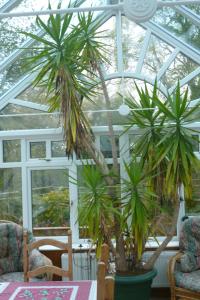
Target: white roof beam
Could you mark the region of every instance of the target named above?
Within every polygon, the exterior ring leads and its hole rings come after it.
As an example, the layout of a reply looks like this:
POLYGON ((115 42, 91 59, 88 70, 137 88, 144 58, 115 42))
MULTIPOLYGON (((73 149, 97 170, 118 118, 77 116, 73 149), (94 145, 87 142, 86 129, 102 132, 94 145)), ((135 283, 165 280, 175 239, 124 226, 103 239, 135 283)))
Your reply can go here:
MULTIPOLYGON (((199 67, 192 72, 186 76, 182 79, 180 81, 180 87, 184 86, 186 84, 198 75, 200 74, 200 67, 199 67)), ((177 85, 175 85, 169 89, 169 93, 171 94, 176 88, 177 85)))
POLYGON ((192 21, 192 23, 198 26, 200 26, 200 17, 192 11, 186 7, 182 6, 177 7, 173 8, 178 12, 185 16, 190 20, 192 21))
POLYGON ((36 75, 33 73, 30 75, 28 75, 23 78, 16 84, 11 88, 1 97, 0 98, 0 110, 7 104, 9 100, 14 98, 26 89, 31 83, 34 79, 36 75))
POLYGON ((19 12, 7 13, 0 13, 0 19, 11 17, 31 16, 47 15, 54 14, 66 14, 66 13, 70 14, 82 12, 97 11, 103 11, 103 12, 107 11, 120 10, 118 9, 122 10, 123 8, 123 4, 118 4, 114 5, 108 5, 92 7, 93 6, 87 7, 75 7, 63 9, 52 9, 36 11, 19 12))
POLYGON ((200 103, 200 98, 193 100, 190 101, 189 107, 193 107, 200 103))
POLYGON ((118 71, 121 72, 123 71, 123 58, 122 41, 122 27, 121 16, 121 12, 119 11, 116 15, 116 36, 117 52, 117 61, 118 71))
POLYGON ((141 73, 141 72, 143 65, 144 61, 148 48, 151 36, 151 30, 148 29, 145 36, 142 47, 138 61, 136 69, 136 73, 141 73))
POLYGON ((19 99, 10 99, 8 103, 21 106, 28 108, 29 108, 42 111, 47 112, 48 112, 48 108, 49 108, 48 106, 43 104, 35 103, 32 102, 19 99))
POLYGON ((14 8, 14 7, 20 3, 20 0, 9 0, 11 1, 7 1, 4 5, 0 7, 0 13, 5 13, 9 11, 14 8))
MULTIPOLYGON (((28 39, 23 43, 19 49, 17 49, 14 51, 7 57, 3 61, 0 65, 0 72, 2 72, 15 62, 19 56, 20 56, 29 49, 26 48, 30 48, 35 42, 34 40, 30 39, 28 39)), ((41 37, 43 35, 43 31, 39 30, 36 34, 41 37)))
MULTIPOLYGON (((120 78, 129 78, 136 79, 147 82, 148 83, 152 85, 156 84, 155 83, 156 78, 151 78, 143 74, 134 72, 125 72, 121 73, 119 72, 115 72, 117 73, 110 74, 105 77, 105 80, 108 80, 120 78)), ((159 81, 158 87, 163 94, 167 96, 168 93, 166 87, 160 82, 159 81)))
POLYGON ((153 34, 157 36, 159 38, 163 40, 174 47, 175 46, 180 49, 181 52, 185 55, 193 60, 199 64, 200 60, 200 52, 187 43, 179 39, 179 38, 172 34, 164 28, 161 26, 157 24, 152 21, 151 21, 141 24, 144 28, 149 29, 151 29, 153 34))
POLYGON ((171 54, 167 60, 160 69, 157 74, 157 78, 158 82, 170 66, 175 59, 178 54, 180 51, 179 47, 178 49, 177 47, 171 54))

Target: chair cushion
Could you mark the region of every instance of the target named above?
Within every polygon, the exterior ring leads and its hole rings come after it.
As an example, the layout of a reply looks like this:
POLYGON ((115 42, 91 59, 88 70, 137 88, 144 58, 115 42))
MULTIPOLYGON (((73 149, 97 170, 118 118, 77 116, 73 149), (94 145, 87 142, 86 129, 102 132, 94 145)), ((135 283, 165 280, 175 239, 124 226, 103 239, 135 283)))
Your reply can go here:
MULTIPOLYGON (((52 265, 52 261, 47 257, 40 252, 36 249, 33 249, 30 256, 29 257, 29 264, 30 270, 34 270, 36 268, 41 267, 47 265, 52 265)), ((37 276, 39 278, 43 278, 45 275, 46 274, 37 276)))
POLYGON ((0 275, 0 282, 23 282, 24 280, 24 276, 23 272, 9 272, 11 273, 7 273, 0 275))
POLYGON ((200 217, 193 217, 184 221, 181 232, 180 233, 180 244, 179 242, 180 250, 183 252, 189 252, 193 253, 196 257, 199 257, 200 255, 200 217))
POLYGON ((0 238, 1 242, 0 253, 0 275, 6 272, 11 272, 22 271, 22 266, 20 258, 22 252, 23 232, 22 227, 14 223, 1 223, 0 226, 0 238))
POLYGON ((199 292, 200 292, 200 270, 197 270, 189 273, 185 273, 178 271, 175 272, 174 277, 175 275, 176 284, 177 286, 194 291, 199 292))
POLYGON ((187 252, 185 253, 181 256, 180 262, 181 268, 182 273, 183 272, 191 272, 197 270, 199 267, 197 262, 197 258, 192 254, 194 253, 187 252))
MULTIPOLYGON (((22 272, 9 272, 11 273, 7 273, 0 275, 0 282, 24 282, 24 273, 22 272)), ((44 276, 43 278, 37 278, 35 277, 30 279, 31 282, 36 282, 47 281, 48 279, 49 278, 44 276)))

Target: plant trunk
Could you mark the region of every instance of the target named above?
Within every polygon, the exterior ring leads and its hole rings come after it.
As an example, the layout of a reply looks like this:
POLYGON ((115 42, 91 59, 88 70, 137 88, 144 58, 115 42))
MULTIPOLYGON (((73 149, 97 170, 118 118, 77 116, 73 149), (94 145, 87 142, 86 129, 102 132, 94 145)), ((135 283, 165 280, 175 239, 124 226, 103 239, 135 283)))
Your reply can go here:
POLYGON ((145 264, 143 268, 147 270, 151 270, 153 267, 156 261, 163 250, 165 250, 166 247, 169 242, 170 242, 174 235, 176 231, 177 222, 179 213, 180 203, 179 201, 176 201, 175 206, 174 213, 172 221, 171 229, 170 230, 166 237, 160 246, 155 250, 153 254, 150 258, 145 264))
MULTIPOLYGON (((117 175, 118 173, 118 165, 117 148, 112 121, 111 106, 110 100, 107 89, 102 71, 100 66, 97 63, 97 69, 100 78, 105 100, 107 112, 108 125, 110 141, 111 143, 112 156, 113 160, 113 166, 114 174, 117 175)), ((125 256, 124 241, 122 233, 121 235, 120 224, 116 216, 114 219, 114 229, 116 240, 116 269, 122 271, 126 271, 127 269, 126 254, 125 256)), ((115 185, 117 183, 116 180, 112 179, 112 186, 110 186, 109 191, 114 202, 115 200, 114 206, 120 210, 120 203, 117 202, 116 192, 115 185)))

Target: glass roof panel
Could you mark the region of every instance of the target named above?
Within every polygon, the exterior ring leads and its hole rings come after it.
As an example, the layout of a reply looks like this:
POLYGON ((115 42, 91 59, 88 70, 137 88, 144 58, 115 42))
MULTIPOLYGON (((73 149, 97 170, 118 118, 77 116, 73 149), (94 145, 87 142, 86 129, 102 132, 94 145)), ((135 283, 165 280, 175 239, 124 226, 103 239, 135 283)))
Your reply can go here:
POLYGON ((35 103, 42 104, 47 104, 47 95, 45 90, 44 87, 34 86, 36 87, 30 86, 26 89, 16 97, 18 99, 35 103))
MULTIPOLYGON (((137 80, 133 78, 116 78, 118 79, 114 79, 106 81, 106 83, 111 103, 111 109, 113 110, 117 110, 121 104, 123 104, 124 101, 123 96, 124 94, 124 98, 130 95, 132 95, 137 101, 139 98, 135 85, 135 83, 137 84, 139 88, 145 87, 144 86, 144 82, 140 80, 137 80)), ((101 86, 98 91, 97 89, 98 94, 94 97, 93 102, 91 102, 86 99, 83 102, 83 110, 87 112, 90 111, 89 116, 95 112, 95 114, 101 111, 102 110, 106 110, 105 100, 103 94, 101 86)), ((151 85, 147 83, 148 90, 152 90, 152 86, 151 85)), ((101 112, 103 119, 105 113, 101 112)))
POLYGON ((185 16, 168 7, 162 7, 164 8, 158 10, 153 18, 153 21, 157 24, 168 30, 180 39, 186 42, 200 51, 200 29, 197 25, 193 24, 191 20, 185 16))
POLYGON ((182 79, 197 68, 198 66, 199 65, 184 55, 180 53, 179 53, 166 72, 162 77, 161 80, 161 82, 169 88, 173 85, 177 83, 177 81, 182 79))
MULTIPOLYGON (((20 31, 26 31, 34 33, 38 31, 38 27, 36 25, 36 16, 28 16, 24 17, 20 17, 6 18, 0 20, 0 59, 1 62, 7 57, 15 50, 20 48, 23 45, 21 44, 27 40, 25 36, 20 33, 20 31)), ((48 9, 49 0, 34 1, 32 0, 21 0, 16 2, 19 3, 11 10, 8 12, 19 12, 38 11, 48 9)), ((80 6, 85 6, 98 5, 103 4, 104 0, 96 0, 95 2, 91 0, 83 1, 83 4, 80 6)), ((52 0, 51 5, 52 9, 56 9, 58 4, 61 0, 52 0)), ((62 2, 61 8, 66 8, 68 4, 69 0, 62 2)), ((47 16, 41 16, 42 19, 45 20, 49 17, 47 16)))
POLYGON ((200 5, 198 4, 191 4, 189 5, 185 5, 185 7, 190 9, 192 11, 199 16, 200 14, 200 5))
POLYGON ((142 27, 129 20, 125 17, 122 17, 122 40, 123 54, 124 62, 123 60, 124 66, 124 71, 129 71, 134 72, 136 68, 139 56, 143 43, 146 32, 142 27))
POLYGON ((0 112, 0 131, 3 130, 32 129, 53 128, 57 128, 59 125, 59 120, 58 115, 45 113, 45 115, 42 111, 30 108, 29 108, 14 104, 9 104, 3 108, 0 112))
POLYGON ((7 0, 0 0, 0 8, 7 2, 9 1, 7 0))
POLYGON ((0 115, 17 114, 15 115, 20 114, 37 113, 41 113, 42 111, 31 108, 20 106, 22 105, 11 104, 6 105, 0 112, 0 115))
MULTIPOLYGON (((0 29, 1 35, 0 42, 1 40, 0 47, 0 57, 1 61, 11 54, 14 50, 18 49, 27 38, 24 35, 20 34, 20 31, 30 31, 33 33, 38 30, 35 22, 37 18, 34 16, 27 17, 21 17, 5 18, 0 21, 0 29)), ((48 0, 35 1, 25 0, 16 1, 17 5, 8 12, 22 12, 41 10, 48 8, 48 0)), ((56 8, 59 1, 57 0, 52 0, 51 3, 52 8, 56 8)))
POLYGON ((103 36, 102 41, 103 43, 107 45, 107 47, 105 47, 106 52, 107 51, 106 55, 107 61, 108 59, 109 64, 105 64, 104 67, 106 73, 113 73, 117 71, 117 54, 116 43, 115 39, 116 35, 115 33, 116 19, 115 17, 112 17, 101 26, 98 31, 100 32, 103 31, 101 35, 103 36))
MULTIPOLYGON (((25 56, 22 58, 20 58, 7 67, 0 75, 0 96, 1 96, 12 87, 21 79, 24 77, 25 73, 24 64, 24 60, 25 56)), ((30 53, 29 54, 30 56, 30 53)))
POLYGON ((45 114, 39 115, 35 115, 28 114, 30 115, 21 115, 11 116, 1 115, 0 118, 0 131, 14 130, 35 129, 39 129, 58 128, 59 126, 59 120, 58 116, 48 114, 44 115, 45 114))
POLYGON ((163 65, 170 55, 172 53, 173 49, 172 47, 164 42, 153 35, 151 35, 151 37, 149 45, 144 62, 142 70, 143 73, 151 78, 153 74, 155 77, 156 75, 159 70, 163 65))
POLYGON ((181 88, 181 91, 185 91, 187 87, 188 89, 188 99, 192 100, 199 99, 200 97, 200 75, 199 75, 195 77, 191 80, 185 85, 181 88))
MULTIPOLYGON (((89 120, 91 125, 94 126, 107 126, 108 124, 108 120, 107 113, 105 112, 95 112, 91 113, 86 113, 86 117, 87 116, 89 120)), ((115 125, 123 125, 128 123, 128 119, 126 115, 126 117, 122 116, 117 112, 119 111, 113 111, 112 113, 111 111, 112 119, 112 124, 115 125)))
POLYGON ((1 63, 14 51, 21 48, 22 47, 22 43, 26 40, 26 37, 19 32, 23 30, 26 31, 30 31, 33 33, 37 31, 37 27, 35 25, 35 17, 21 17, 19 18, 7 18, 0 20, 0 57, 1 63))

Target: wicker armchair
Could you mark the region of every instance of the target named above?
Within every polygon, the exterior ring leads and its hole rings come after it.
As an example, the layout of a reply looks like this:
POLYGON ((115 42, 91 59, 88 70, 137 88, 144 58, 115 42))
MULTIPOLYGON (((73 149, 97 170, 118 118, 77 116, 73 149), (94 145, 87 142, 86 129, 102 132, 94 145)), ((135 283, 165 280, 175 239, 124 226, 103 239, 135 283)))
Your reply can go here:
POLYGON ((184 300, 188 299, 193 300, 200 299, 200 217, 196 217, 185 220, 183 224, 180 236, 180 251, 174 256, 169 260, 168 269, 168 275, 171 291, 171 300, 177 300, 175 299, 184 300))

